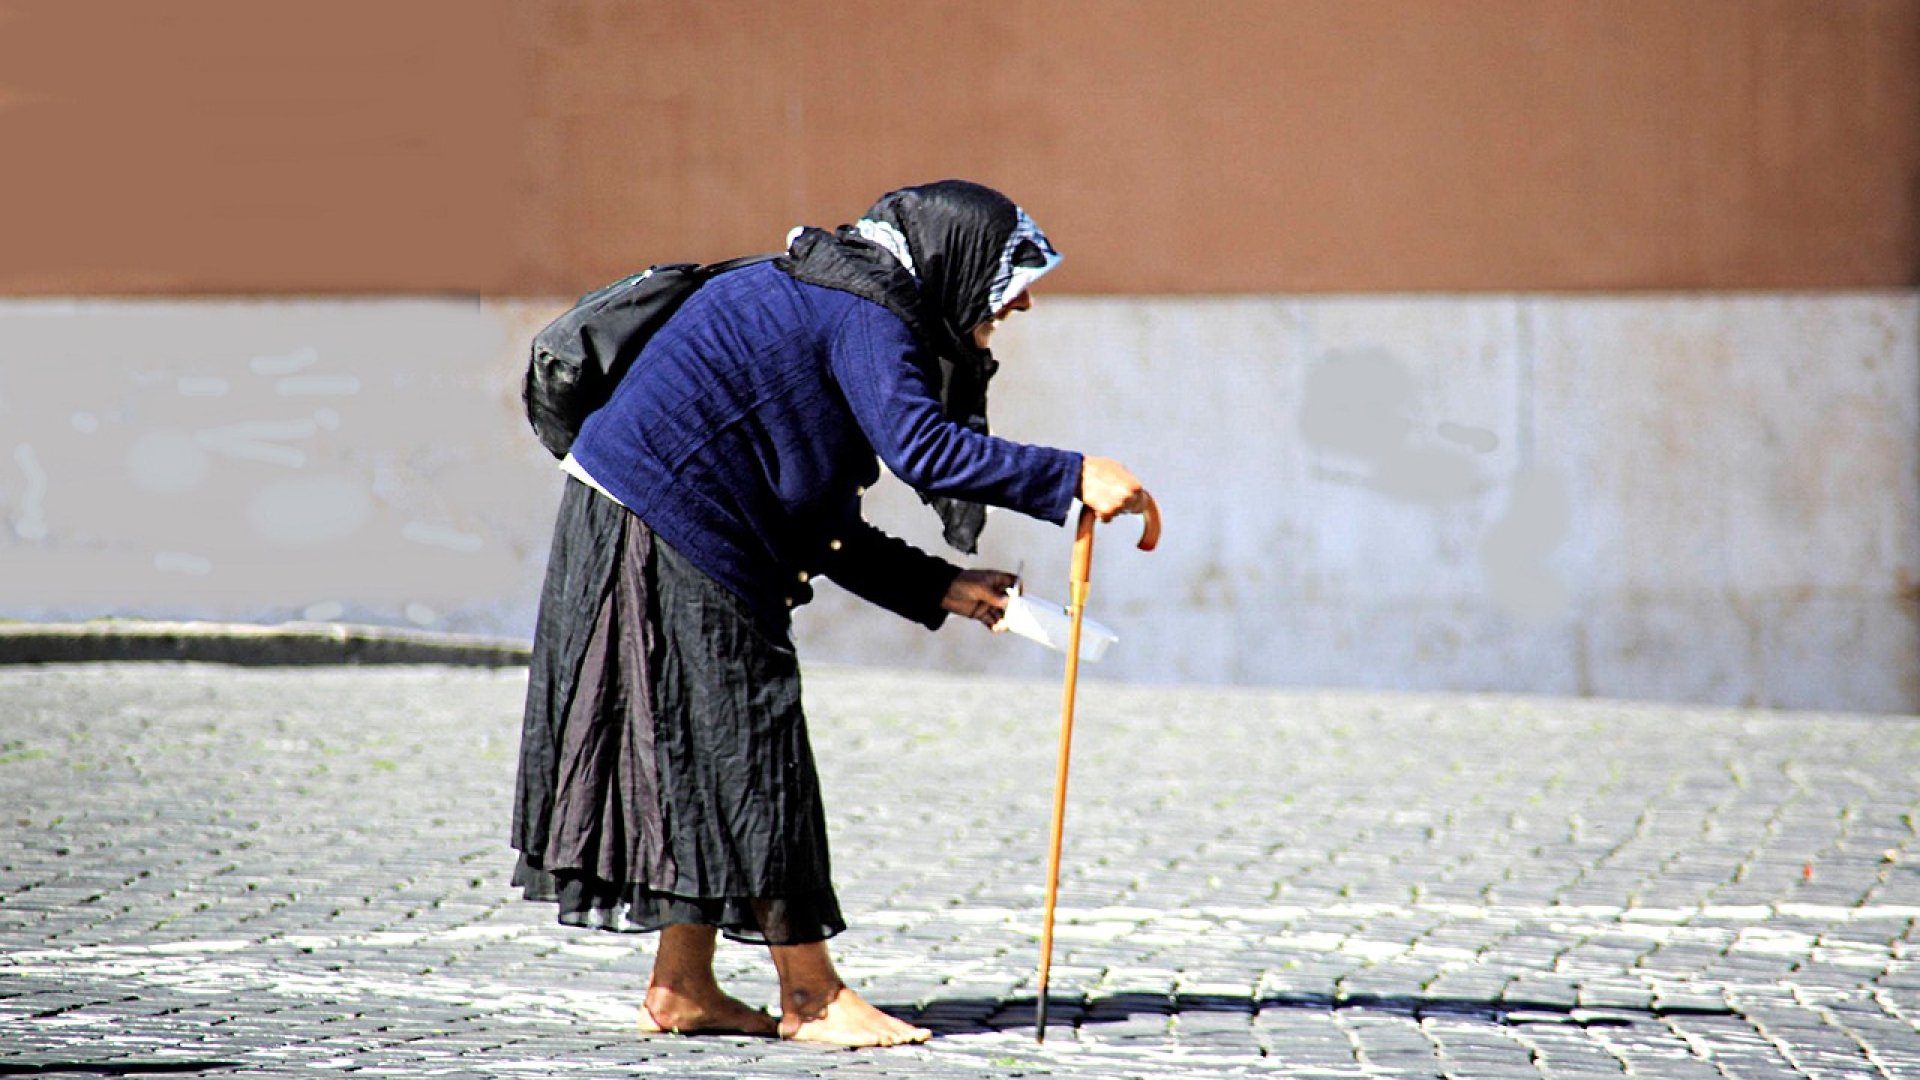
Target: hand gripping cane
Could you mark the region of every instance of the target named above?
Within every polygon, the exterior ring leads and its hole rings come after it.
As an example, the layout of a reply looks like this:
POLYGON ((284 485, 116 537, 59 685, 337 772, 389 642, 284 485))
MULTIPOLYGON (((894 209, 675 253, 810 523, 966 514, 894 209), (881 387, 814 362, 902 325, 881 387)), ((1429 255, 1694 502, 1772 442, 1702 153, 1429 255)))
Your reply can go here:
MULTIPOLYGON (((1065 806, 1083 616, 1089 587, 1095 519, 1094 511, 1083 506, 1077 526, 1071 573, 1069 611, 1070 623, 1060 737, 1055 784, 1036 1005, 1036 1042, 1044 1042, 1047 1024, 1048 988, 1062 846, 1065 806)), ((1137 547, 1144 552, 1156 548, 1160 533, 1160 515, 1155 501, 1145 493, 1145 524, 1137 547)))

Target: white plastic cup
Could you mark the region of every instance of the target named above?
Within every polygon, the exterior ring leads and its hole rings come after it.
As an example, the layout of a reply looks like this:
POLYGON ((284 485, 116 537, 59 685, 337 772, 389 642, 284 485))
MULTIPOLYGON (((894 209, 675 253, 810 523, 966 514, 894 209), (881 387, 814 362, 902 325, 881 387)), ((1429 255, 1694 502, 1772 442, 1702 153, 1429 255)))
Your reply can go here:
MULTIPOLYGON (((1008 632, 1036 642, 1063 653, 1068 649, 1071 631, 1071 615, 1065 607, 1052 601, 1017 593, 1010 593, 1002 622, 1008 632)), ((1083 615, 1080 646, 1080 660, 1097 663, 1110 645, 1118 640, 1117 635, 1107 628, 1083 615)))

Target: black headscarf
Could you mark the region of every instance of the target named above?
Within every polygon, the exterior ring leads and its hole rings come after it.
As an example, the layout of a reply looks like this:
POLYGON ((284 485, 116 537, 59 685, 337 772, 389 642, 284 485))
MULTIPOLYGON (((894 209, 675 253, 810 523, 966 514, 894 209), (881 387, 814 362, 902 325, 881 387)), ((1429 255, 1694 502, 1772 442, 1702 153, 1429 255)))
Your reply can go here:
MULTIPOLYGON (((986 435, 987 385, 998 366, 990 351, 975 346, 970 332, 1059 259, 1044 236, 1013 202, 995 190, 968 181, 949 180, 894 191, 880 198, 857 225, 844 225, 832 233, 816 228, 798 229, 777 265, 797 280, 849 292, 882 305, 905 321, 931 361, 943 414, 949 421, 986 435)), ((920 492, 921 498, 941 516, 945 541, 960 551, 974 553, 985 518, 984 506, 920 492)))

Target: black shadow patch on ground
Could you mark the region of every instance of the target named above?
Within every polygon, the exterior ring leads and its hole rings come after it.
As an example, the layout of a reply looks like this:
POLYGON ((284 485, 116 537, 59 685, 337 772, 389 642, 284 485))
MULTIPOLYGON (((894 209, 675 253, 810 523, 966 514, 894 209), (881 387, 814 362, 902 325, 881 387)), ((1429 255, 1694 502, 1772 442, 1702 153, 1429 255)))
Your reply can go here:
POLYGON ((0 1076, 61 1075, 134 1076, 172 1074, 189 1074, 242 1068, 242 1063, 230 1061, 197 1061, 193 1060, 151 1061, 130 1060, 114 1062, 48 1062, 44 1063, 0 1062, 0 1076))
MULTIPOLYGON (((1694 1006, 1583 1006, 1528 999, 1485 1000, 1405 995, 1278 993, 1255 998, 1212 994, 1174 994, 1126 993, 1108 996, 1076 997, 1048 995, 1049 1026, 1076 1027, 1122 1022, 1156 1014, 1171 1018, 1188 1013, 1240 1013, 1251 1019, 1255 1013, 1272 1009, 1339 1012, 1360 1011, 1406 1016, 1415 1020, 1438 1016, 1481 1021, 1497 1025, 1560 1023, 1583 1028, 1629 1027, 1638 1022, 1684 1016, 1736 1016, 1731 1008, 1694 1006)), ((1033 1026, 1035 1019, 1035 998, 936 997, 919 1004, 881 1004, 882 1009, 942 1035, 981 1033, 1033 1026)))

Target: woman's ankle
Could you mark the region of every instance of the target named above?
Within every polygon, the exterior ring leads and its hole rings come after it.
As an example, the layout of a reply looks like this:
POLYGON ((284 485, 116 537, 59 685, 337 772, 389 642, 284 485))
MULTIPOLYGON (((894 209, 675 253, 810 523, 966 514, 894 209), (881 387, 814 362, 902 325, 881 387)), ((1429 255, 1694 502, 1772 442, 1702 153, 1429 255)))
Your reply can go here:
POLYGON ((782 1011, 784 1015, 806 1020, 814 1019, 824 1015, 828 1007, 840 993, 846 989, 845 983, 836 976, 828 979, 783 986, 781 990, 782 1011))
POLYGON ((687 997, 706 997, 718 992, 718 983, 712 968, 715 943, 711 928, 675 925, 664 928, 649 981, 649 993, 658 987, 671 994, 687 997))
POLYGON ((837 971, 825 941, 789 945, 770 946, 770 952, 779 977, 782 1007, 784 1015, 811 1019, 823 1014, 827 1007, 845 986, 837 971))

